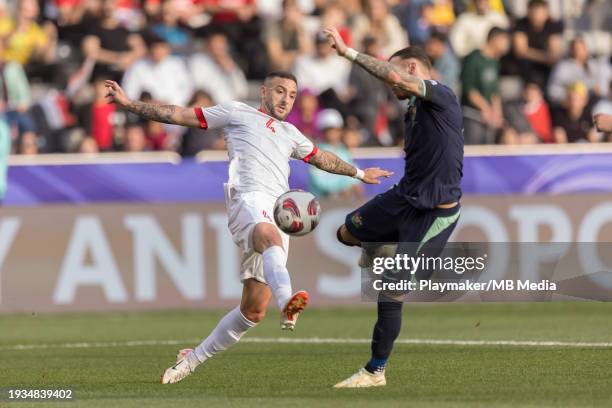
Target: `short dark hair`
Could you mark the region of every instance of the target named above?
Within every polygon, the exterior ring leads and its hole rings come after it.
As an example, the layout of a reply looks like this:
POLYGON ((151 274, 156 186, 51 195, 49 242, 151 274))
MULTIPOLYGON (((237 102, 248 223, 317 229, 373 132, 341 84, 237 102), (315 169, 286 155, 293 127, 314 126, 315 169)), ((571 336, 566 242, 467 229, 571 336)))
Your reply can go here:
POLYGON ((447 35, 442 32, 438 30, 433 30, 430 35, 430 39, 432 40, 436 40, 438 41, 446 44, 448 39, 447 35))
POLYGON ((548 6, 548 2, 545 0, 530 0, 528 3, 528 9, 530 9, 534 7, 543 6, 547 7, 548 6))
POLYGON ((491 28, 489 32, 488 31, 487 40, 485 41, 489 42, 495 37, 499 36, 500 35, 509 35, 508 31, 502 28, 496 26, 492 28, 491 28))
POLYGON ((283 78, 291 80, 296 83, 296 86, 298 83, 297 78, 292 73, 285 71, 275 71, 267 74, 264 80, 265 82, 269 79, 276 78, 283 78))
POLYGON ((432 69, 432 64, 425 51, 422 47, 418 46, 410 46, 399 50, 394 53, 389 57, 389 61, 394 58, 407 59, 415 59, 419 61, 428 69, 432 69))

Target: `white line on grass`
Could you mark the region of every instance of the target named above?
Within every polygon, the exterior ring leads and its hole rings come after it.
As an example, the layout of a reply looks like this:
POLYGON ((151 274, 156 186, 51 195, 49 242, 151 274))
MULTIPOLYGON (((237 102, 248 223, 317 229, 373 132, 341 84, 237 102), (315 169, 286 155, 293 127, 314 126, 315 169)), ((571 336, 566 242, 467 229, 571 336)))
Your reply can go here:
MULTIPOLYGON (((507 340, 459 340, 437 339, 400 339, 395 342, 401 344, 426 345, 478 346, 511 346, 534 347, 557 347, 580 348, 612 348, 612 342, 577 342, 555 341, 529 341, 507 340)), ((49 344, 21 344, 0 346, 0 351, 15 351, 49 349, 101 348, 157 346, 197 344, 201 339, 185 339, 183 340, 142 340, 107 342, 84 342, 49 344)), ((364 338, 295 338, 285 337, 277 338, 253 337, 244 339, 240 342, 247 343, 278 344, 369 344, 371 340, 364 338)))

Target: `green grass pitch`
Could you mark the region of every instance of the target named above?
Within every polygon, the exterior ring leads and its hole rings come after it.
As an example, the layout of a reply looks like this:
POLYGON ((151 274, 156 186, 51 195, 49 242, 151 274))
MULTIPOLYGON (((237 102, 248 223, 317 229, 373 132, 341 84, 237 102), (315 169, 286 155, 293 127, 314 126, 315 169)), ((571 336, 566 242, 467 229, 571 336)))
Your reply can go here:
MULTIPOLYGON (((330 386, 351 374, 367 361, 369 353, 368 343, 300 344, 244 342, 206 362, 190 377, 177 385, 159 385, 160 374, 172 362, 177 350, 208 334, 224 311, 190 311, 65 315, 55 316, 23 315, 0 317, 0 387, 6 396, 6 388, 73 388, 76 399, 71 402, 8 402, 5 397, 0 402, 2 407, 225 407, 249 407, 328 406, 336 408, 369 406, 392 407, 559 407, 612 406, 612 347, 603 347, 398 344, 395 349, 387 371, 388 387, 357 390, 335 390, 330 386), (85 342, 87 347, 68 348, 66 343, 85 342), (28 349, 17 349, 17 345, 36 345, 28 349), (170 339, 178 344, 162 344, 170 339), (130 345, 130 341, 150 341, 130 345)), ((612 304, 574 302, 568 303, 512 304, 463 304, 405 305, 401 339, 554 341, 607 343, 612 341, 612 304)), ((271 310, 266 320, 244 338, 301 338, 368 339, 375 319, 375 304, 358 309, 314 309, 305 311, 293 333, 279 331, 276 311, 271 310)))

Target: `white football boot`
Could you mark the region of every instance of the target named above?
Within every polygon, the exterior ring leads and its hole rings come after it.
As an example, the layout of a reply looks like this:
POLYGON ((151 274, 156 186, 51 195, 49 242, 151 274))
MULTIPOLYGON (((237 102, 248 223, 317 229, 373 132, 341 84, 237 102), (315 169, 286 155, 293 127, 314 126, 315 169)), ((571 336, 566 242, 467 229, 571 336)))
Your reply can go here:
POLYGON ((385 375, 383 370, 374 374, 368 372, 365 368, 361 368, 359 371, 350 377, 334 385, 334 388, 358 388, 377 387, 386 385, 386 380, 385 375))
POLYGON ((178 362, 182 359, 186 357, 189 353, 193 351, 193 349, 191 348, 186 348, 178 351, 176 358, 176 362, 178 362))
POLYGON ((177 355, 177 359, 176 363, 164 371, 161 377, 161 384, 169 384, 178 383, 189 375, 193 372, 187 359, 187 355, 193 350, 191 349, 184 349, 179 351, 177 355))
POLYGON ((290 298, 287 304, 281 313, 281 330, 289 330, 293 331, 295 327, 296 322, 300 312, 307 306, 308 302, 308 293, 305 291, 298 291, 290 298))

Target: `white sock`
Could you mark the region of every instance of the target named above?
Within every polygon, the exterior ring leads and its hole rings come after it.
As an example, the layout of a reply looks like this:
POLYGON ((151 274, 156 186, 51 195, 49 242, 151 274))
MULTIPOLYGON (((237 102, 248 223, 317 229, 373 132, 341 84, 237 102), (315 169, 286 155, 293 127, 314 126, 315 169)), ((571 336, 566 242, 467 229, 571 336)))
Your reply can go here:
POLYGON ((263 271, 265 280, 270 287, 274 295, 281 310, 285 307, 292 295, 291 283, 289 273, 285 265, 287 258, 285 252, 281 246, 273 246, 262 252, 263 262, 263 271))
POLYGON ((257 324, 247 319, 241 312, 239 305, 224 316, 210 334, 201 344, 197 346, 193 352, 187 355, 187 360, 192 370, 198 365, 204 362, 205 360, 237 343, 246 332, 257 324))

